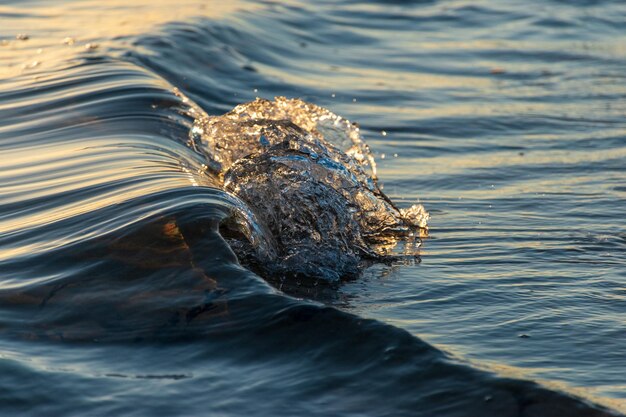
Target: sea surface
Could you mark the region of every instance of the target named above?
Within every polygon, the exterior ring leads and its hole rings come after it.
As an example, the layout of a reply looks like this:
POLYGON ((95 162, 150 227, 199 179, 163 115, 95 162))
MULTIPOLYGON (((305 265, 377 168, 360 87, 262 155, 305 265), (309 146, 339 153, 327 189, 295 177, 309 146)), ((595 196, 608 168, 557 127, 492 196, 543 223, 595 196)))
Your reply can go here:
POLYGON ((0 414, 4 416, 551 416, 602 416, 626 413, 626 2, 619 0, 456 1, 452 0, 332 1, 0 0, 0 414), (358 124, 375 157, 383 191, 402 208, 421 202, 430 214, 430 236, 423 241, 420 260, 373 264, 359 278, 336 284, 282 281, 258 275, 242 266, 219 233, 218 224, 242 205, 205 172, 205 156, 189 143, 195 120, 200 116, 224 114, 240 103, 277 96, 299 98, 330 110, 358 124), (171 222, 193 228, 197 237, 181 245, 171 222))

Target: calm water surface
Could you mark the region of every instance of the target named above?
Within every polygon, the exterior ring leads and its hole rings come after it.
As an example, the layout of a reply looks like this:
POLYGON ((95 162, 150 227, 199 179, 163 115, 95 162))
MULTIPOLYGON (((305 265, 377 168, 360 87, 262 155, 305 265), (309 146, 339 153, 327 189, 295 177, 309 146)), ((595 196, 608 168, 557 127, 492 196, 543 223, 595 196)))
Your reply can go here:
POLYGON ((626 413, 626 28, 626 4, 621 1, 305 1, 217 2, 195 1, 30 1, 0 0, 0 409, 3 415, 80 415, 465 416, 606 415, 582 407, 578 413, 560 404, 578 400, 626 413), (239 265, 215 227, 239 205, 202 171, 203 156, 188 145, 189 132, 199 111, 215 116, 255 97, 300 97, 359 123, 375 155, 385 192, 403 207, 419 201, 429 210, 431 237, 424 241, 421 263, 374 265, 359 279, 335 287, 291 285, 278 289, 239 265), (202 237, 181 246, 164 237, 170 218, 201 232, 202 237))

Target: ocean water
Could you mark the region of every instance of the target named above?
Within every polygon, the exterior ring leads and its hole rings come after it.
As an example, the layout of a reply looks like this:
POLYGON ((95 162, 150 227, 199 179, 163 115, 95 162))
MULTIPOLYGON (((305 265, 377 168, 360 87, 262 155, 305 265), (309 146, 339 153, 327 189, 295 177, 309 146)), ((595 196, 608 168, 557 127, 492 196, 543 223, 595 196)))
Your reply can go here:
POLYGON ((0 9, 0 414, 10 416, 136 415, 141 416, 603 416, 626 413, 626 6, 623 1, 316 1, 180 1, 3 0, 0 9), (301 98, 357 123, 376 160, 381 188, 400 208, 421 202, 431 215, 419 260, 374 263, 357 278, 334 284, 263 277, 241 265, 219 231, 219 224, 246 204, 222 190, 219 180, 205 172, 206 156, 191 145, 190 134, 199 115, 221 115, 243 102, 277 96, 301 98), (177 228, 192 232, 182 241, 177 228))

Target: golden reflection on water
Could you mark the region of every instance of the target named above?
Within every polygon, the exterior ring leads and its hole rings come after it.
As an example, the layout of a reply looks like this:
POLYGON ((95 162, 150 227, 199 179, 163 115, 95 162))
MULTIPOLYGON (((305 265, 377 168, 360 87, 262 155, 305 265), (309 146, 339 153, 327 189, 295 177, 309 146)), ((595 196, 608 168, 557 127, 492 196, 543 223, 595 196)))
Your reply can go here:
MULTIPOLYGON (((0 221, 0 235, 8 235, 33 229, 123 203, 149 194, 197 185, 212 187, 209 178, 195 175, 185 168, 171 155, 150 147, 147 139, 128 137, 121 138, 102 137, 98 139, 88 139, 40 145, 36 151, 31 147, 18 150, 0 150, 0 194, 3 204, 23 205, 22 209, 0 221), (83 189, 103 189, 99 193, 81 198, 57 202, 53 207, 44 203, 31 203, 39 200, 43 201, 49 196, 80 193, 83 189), (113 188, 106 186, 116 184, 113 188)), ((100 231, 95 230, 76 236, 42 238, 32 244, 23 242, 16 246, 7 246, 0 250, 0 262, 10 259, 56 248, 89 237, 89 233, 96 234, 100 231)), ((190 166, 197 171, 199 167, 190 166)))
MULTIPOLYGON (((203 17, 221 18, 241 8, 241 2, 178 0, 173 6, 170 0, 97 1, 81 0, 59 3, 43 1, 0 5, 0 15, 10 15, 11 19, 3 19, 0 37, 0 90, 6 93, 58 84, 60 76, 65 83, 84 76, 82 71, 71 68, 78 56, 106 51, 110 57, 133 35, 152 32, 160 24, 203 17)), ((151 193, 199 184, 181 169, 180 165, 169 156, 157 154, 147 155, 130 147, 101 149, 111 142, 132 143, 132 138, 103 138, 99 141, 81 139, 78 143, 69 139, 48 145, 34 141, 32 145, 20 142, 17 149, 7 142, 0 152, 0 192, 3 204, 18 204, 25 198, 34 199, 112 183, 127 184, 120 188, 76 201, 68 201, 44 210, 29 210, 27 206, 17 215, 0 221, 0 233, 12 233, 42 226, 124 202, 151 193), (146 180, 137 184, 130 180, 142 175, 146 180)), ((100 90, 129 82, 112 79, 93 86, 87 84, 79 90, 71 89, 47 92, 45 96, 21 95, 3 100, 0 109, 9 111, 36 106, 44 101, 63 100, 70 102, 72 96, 88 94, 90 88, 100 90)), ((87 235, 42 239, 33 244, 23 243, 15 247, 6 247, 0 251, 0 261, 36 253, 71 243, 68 239, 84 239, 87 235)), ((27 128, 38 122, 20 114, 4 130, 27 128)), ((80 120, 70 117, 71 125, 77 128, 81 123, 93 127, 97 120, 80 120)), ((60 119, 73 111, 71 106, 51 118, 60 119)), ((63 132, 59 130, 55 133, 62 136, 63 132)), ((158 85, 158 80, 150 80, 158 85)))
MULTIPOLYGON (((555 373, 567 371, 572 369, 564 369, 556 367, 543 367, 536 365, 531 369, 526 369, 521 367, 508 365, 481 358, 479 362, 473 364, 475 367, 484 369, 506 377, 524 380, 530 380, 538 383, 552 390, 569 393, 582 398, 592 398, 604 406, 625 412, 626 410, 626 405, 623 401, 606 397, 601 395, 602 391, 598 388, 588 387, 578 387, 562 382, 556 381, 548 376, 542 378, 542 374, 546 375, 551 373, 555 373)), ((449 345, 445 345, 445 349, 448 349, 452 352, 459 347, 449 345)), ((622 387, 626 388, 626 384, 622 387)))
MULTIPOLYGON (((114 42, 123 44, 126 37, 143 33, 149 33, 152 28, 164 23, 204 17, 213 18, 221 18, 243 7, 241 1, 209 1, 200 3, 196 0, 135 0, 131 1, 113 0, 102 1, 80 0, 54 5, 47 1, 35 2, 30 1, 11 5, 0 5, 0 15, 20 16, 2 20, 2 33, 0 33, 0 80, 41 69, 50 69, 64 60, 71 58, 79 53, 92 53, 112 46, 114 42), (36 6, 36 12, 32 12, 34 2, 36 6)), ((246 9, 256 6, 246 3, 246 9)))

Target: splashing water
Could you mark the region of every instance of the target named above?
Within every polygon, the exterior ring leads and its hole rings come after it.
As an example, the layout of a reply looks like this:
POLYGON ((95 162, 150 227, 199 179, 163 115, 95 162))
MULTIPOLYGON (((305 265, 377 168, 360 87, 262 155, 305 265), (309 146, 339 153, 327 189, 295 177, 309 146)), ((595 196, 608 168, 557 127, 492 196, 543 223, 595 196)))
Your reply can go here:
POLYGON ((247 237, 248 243, 237 232, 246 222, 232 222, 221 228, 241 260, 271 274, 308 276, 334 281, 344 277, 357 276, 365 260, 395 259, 394 250, 400 241, 404 242, 404 256, 416 257, 421 242, 418 237, 426 235, 428 214, 420 204, 401 210, 382 192, 377 183, 375 159, 362 139, 357 126, 327 110, 301 100, 278 97, 273 101, 261 99, 235 107, 231 112, 219 117, 199 116, 192 131, 191 143, 206 155, 209 169, 223 179, 225 189, 243 200, 251 208, 269 239, 253 239, 258 242, 270 242, 270 248, 250 244, 251 230, 239 230, 247 237))

